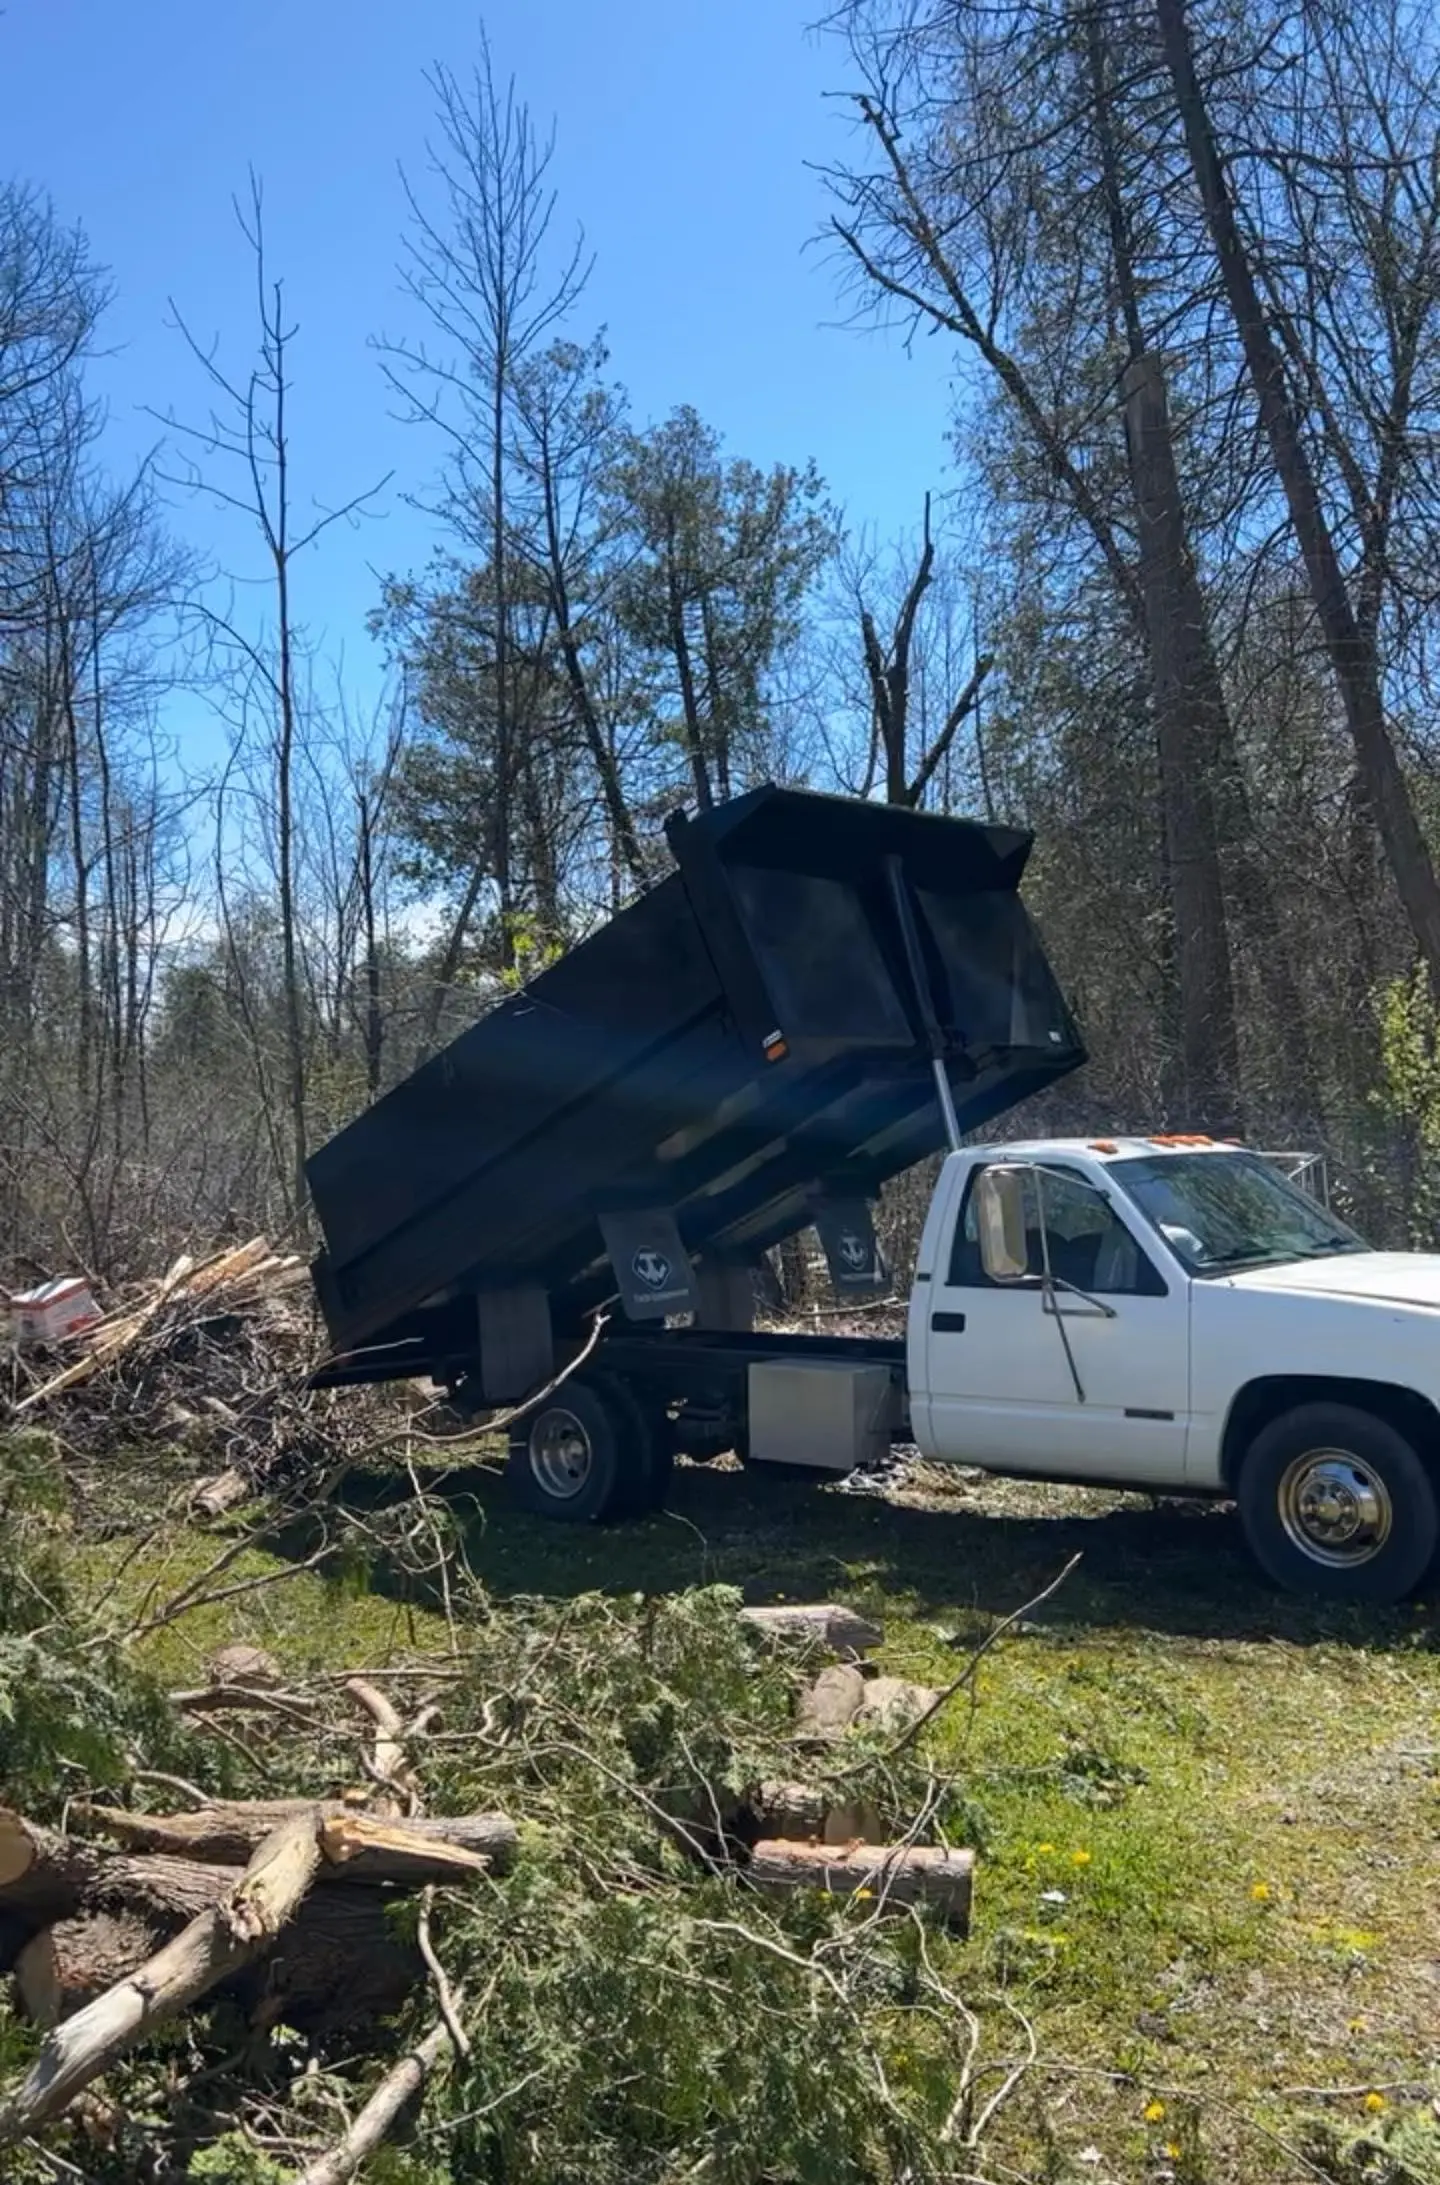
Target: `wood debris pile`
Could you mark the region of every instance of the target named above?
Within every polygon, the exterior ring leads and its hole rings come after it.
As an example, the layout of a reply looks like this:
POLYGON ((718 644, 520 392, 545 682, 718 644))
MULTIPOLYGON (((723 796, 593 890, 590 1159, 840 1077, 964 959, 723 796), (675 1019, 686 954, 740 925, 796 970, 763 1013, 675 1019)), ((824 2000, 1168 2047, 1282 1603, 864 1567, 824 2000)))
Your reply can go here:
POLYGON ((342 1406, 305 1386, 317 1343, 306 1261, 257 1238, 205 1257, 182 1255, 150 1289, 121 1298, 86 1332, 47 1354, 12 1351, 0 1393, 0 1424, 54 1432, 84 1489, 87 1515, 99 1523, 123 1497, 126 1469, 136 1452, 177 1451, 200 1515, 217 1515, 272 1485, 305 1480, 364 1444, 374 1431, 375 1406, 362 1396, 342 1406))
MULTIPOLYGON (((328 1672, 288 1690, 280 1664, 257 1647, 238 1645, 212 1656, 205 1685, 168 1695, 176 1714, 206 1734, 239 1721, 264 1771, 263 1739, 284 1740, 323 1795, 209 1800, 159 1812, 75 1798, 54 1827, 0 1805, 0 1972, 11 1972, 20 2012, 42 2035, 32 2064, 0 2091, 0 2149, 43 2143, 46 2126, 103 2130, 104 2102, 86 2090, 161 2026, 223 1997, 258 2037, 282 2023, 373 2073, 370 2093, 335 2144, 305 2149, 296 2185, 325 2185, 353 2174, 445 2056, 458 2064, 488 2037, 482 2000, 451 1984, 429 1926, 431 1912, 475 1897, 487 1928, 505 1924, 512 1876, 518 1922, 554 1816, 544 1801, 553 1757, 582 1732, 561 1710, 540 1722, 537 1695, 512 1694, 485 1706, 478 1749, 494 1761, 520 1736, 510 1790, 536 1827, 528 1841, 504 1812, 428 1813, 426 1774, 441 1775, 465 1669, 455 1660, 360 1677, 328 1672), (433 2029, 400 2057, 387 2021, 428 1990, 433 2029), (397 1898, 415 1903, 411 1921, 393 1918, 397 1898), (365 1723, 357 1749, 354 1709, 365 1723)), ((779 1741, 796 1774, 726 1795, 708 1778, 701 1797, 638 1792, 656 1855, 665 1850, 683 1902, 696 1884, 725 1884, 741 1922, 749 1907, 823 1892, 825 1902, 857 1902, 856 1941, 921 1909, 954 1934, 968 1932, 973 1854, 928 1838, 925 1810, 897 1834, 868 1799, 843 1794, 856 1730, 898 1750, 950 1696, 875 1674, 866 1656, 882 1634, 850 1609, 824 1605, 739 1610, 738 1652, 796 1695, 792 1725, 779 1741), (842 1657, 814 1673, 825 1652, 842 1657)), ((647 1876, 630 1857, 604 1891, 647 1892, 661 1885, 663 1858, 647 1876)), ((182 1790, 168 1775, 135 1786, 140 1800, 182 1790)), ((532 1679, 559 1642, 553 1637, 527 1653, 532 1679)), ((583 1888, 583 1857, 570 1871, 583 1888)))

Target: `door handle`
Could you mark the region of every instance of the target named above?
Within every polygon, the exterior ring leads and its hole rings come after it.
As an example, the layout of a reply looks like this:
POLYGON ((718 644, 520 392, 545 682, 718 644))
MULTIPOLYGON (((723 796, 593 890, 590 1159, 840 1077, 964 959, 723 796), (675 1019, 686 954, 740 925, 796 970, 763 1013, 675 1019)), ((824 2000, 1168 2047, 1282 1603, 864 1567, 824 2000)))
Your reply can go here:
POLYGON ((958 1334, 966 1331, 966 1317, 964 1313, 944 1310, 932 1312, 930 1324, 932 1332, 958 1334))

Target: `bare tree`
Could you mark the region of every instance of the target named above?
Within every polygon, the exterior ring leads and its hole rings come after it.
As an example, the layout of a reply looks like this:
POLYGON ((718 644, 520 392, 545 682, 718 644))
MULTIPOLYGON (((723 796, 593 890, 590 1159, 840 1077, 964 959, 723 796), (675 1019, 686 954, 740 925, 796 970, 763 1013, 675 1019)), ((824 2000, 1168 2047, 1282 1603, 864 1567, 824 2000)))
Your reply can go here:
POLYGON ((548 179, 554 136, 540 136, 512 81, 501 88, 485 40, 468 82, 439 64, 429 74, 438 128, 428 167, 433 207, 407 182, 411 219, 403 270, 404 284, 438 339, 438 352, 421 340, 383 343, 385 373, 409 417, 439 430, 445 450, 437 509, 469 551, 480 554, 490 595, 493 660, 493 812, 439 962, 424 1038, 431 1044, 486 883, 497 892, 502 953, 509 960, 515 897, 512 863, 512 814, 519 774, 514 572, 517 549, 512 535, 511 422, 518 373, 563 324, 585 285, 588 269, 581 240, 557 254, 551 241, 556 199, 548 179))
POLYGON ((895 608, 888 635, 883 641, 872 604, 867 573, 853 562, 848 573, 868 689, 871 735, 863 793, 869 795, 878 775, 887 802, 911 807, 921 805, 934 777, 944 765, 962 725, 976 712, 984 683, 994 664, 993 655, 978 654, 958 695, 948 701, 933 734, 917 741, 911 690, 916 663, 918 618, 935 578, 936 549, 931 527, 931 496, 926 493, 921 542, 917 560, 895 608))
POLYGON ((200 611, 246 723, 257 709, 265 728, 265 781, 253 790, 266 815, 278 904, 285 1034, 285 1100, 288 1117, 287 1187, 292 1221, 301 1221, 306 1201, 305 1169, 309 1140, 306 1107, 306 1018, 297 889, 296 770, 301 740, 310 727, 294 588, 296 563, 328 529, 365 511, 388 482, 388 475, 346 502, 297 522, 292 471, 290 350, 296 334, 280 279, 272 277, 267 261, 261 185, 252 173, 248 205, 235 204, 236 218, 251 256, 255 289, 255 350, 244 373, 229 373, 217 360, 216 345, 204 346, 172 303, 175 321, 209 388, 213 407, 203 425, 165 419, 190 461, 178 482, 250 520, 259 536, 268 578, 271 610, 262 629, 253 636, 206 602, 200 611))

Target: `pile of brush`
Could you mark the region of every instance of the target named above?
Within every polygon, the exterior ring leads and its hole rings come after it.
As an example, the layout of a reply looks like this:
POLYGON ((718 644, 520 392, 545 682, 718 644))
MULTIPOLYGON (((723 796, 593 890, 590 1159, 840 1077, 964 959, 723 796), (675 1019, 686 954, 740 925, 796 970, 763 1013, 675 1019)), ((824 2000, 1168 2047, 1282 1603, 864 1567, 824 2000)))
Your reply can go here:
POLYGON ((57 1436, 78 1490, 81 1511, 92 1530, 122 1516, 137 1453, 173 1452, 176 1487, 186 1488, 199 1515, 216 1516, 275 1486, 301 1485, 362 1449, 375 1433, 374 1406, 361 1401, 341 1407, 307 1387, 318 1344, 306 1263, 260 1237, 205 1257, 183 1256, 152 1286, 117 1299, 101 1319, 51 1353, 16 1353, 9 1362, 8 1400, 0 1403, 0 1424, 41 1427, 57 1436))
MULTIPOLYGON (((223 1999, 258 2040, 283 2024, 322 2057, 382 2058, 371 2092, 334 2145, 308 2150, 296 2185, 339 2185, 388 2132, 440 2059, 509 2038, 489 2010, 500 1967, 479 1978, 474 1932, 522 1947, 545 1935, 546 1902, 610 1902, 628 1919, 668 1905, 690 1955, 711 1927, 754 1949, 773 1986, 772 1954, 810 1981, 796 1939, 832 1906, 852 1909, 820 1951, 824 1983, 850 2016, 842 1945, 862 1988, 885 1935, 968 1933, 974 1864, 971 1851, 937 1840, 934 1798, 902 1816, 869 1761, 904 1750, 952 1696, 875 1673, 868 1653, 884 1636, 867 1618, 834 1603, 747 1609, 718 1598, 654 1606, 643 1623, 602 1601, 571 1606, 548 1633, 522 1618, 494 1620, 490 1639, 518 1647, 526 1672, 475 1706, 477 1665, 457 1655, 360 1674, 329 1671, 288 1678, 279 1661, 254 1645, 231 1645, 209 1658, 206 1686, 169 1692, 169 1704, 203 1741, 239 1720, 256 1770, 291 1795, 218 1799, 170 1774, 147 1774, 138 1795, 189 1793, 189 1807, 154 1811, 72 1796, 52 1824, 0 1803, 0 1974, 11 1973, 20 2016, 38 2031, 31 2064, 0 2087, 0 2158, 56 2123, 109 2143, 128 2126, 122 2106, 91 2088, 158 2030, 223 1999), (566 1645, 579 1647, 623 1706, 622 1739, 643 1747, 661 1722, 653 1697, 679 1713, 677 1750, 688 1752, 691 1729, 727 1777, 646 1785, 612 1763, 604 1720, 574 1720, 562 1683, 547 1694, 543 1681, 566 1645), (680 1702, 687 1631, 726 1689, 792 1693, 789 1732, 775 1725, 772 1753, 798 1772, 740 1786, 729 1754, 707 1732, 708 1693, 680 1702), (505 1812, 455 1797, 456 1750, 528 1823, 524 1839, 505 1812), (429 1991, 431 2031, 395 2061, 392 2019, 429 1991), (616 1807, 637 1817, 619 1859, 601 1850, 616 1807), (762 1909, 799 1901, 799 1927, 788 1942, 762 1909), (570 1802, 580 1789, 600 1803, 582 1825, 570 1802), (607 1669, 594 1644, 605 1633, 615 1648, 607 1669), (446 1917, 445 1942, 431 1933, 432 1910, 446 1917)), ((578 1961, 532 1968, 527 1994, 578 1972, 578 1961)), ((205 2075, 201 2030, 192 2024, 191 2063, 205 2075)), ((593 1706, 604 1717, 606 1694, 587 1676, 593 1706)))

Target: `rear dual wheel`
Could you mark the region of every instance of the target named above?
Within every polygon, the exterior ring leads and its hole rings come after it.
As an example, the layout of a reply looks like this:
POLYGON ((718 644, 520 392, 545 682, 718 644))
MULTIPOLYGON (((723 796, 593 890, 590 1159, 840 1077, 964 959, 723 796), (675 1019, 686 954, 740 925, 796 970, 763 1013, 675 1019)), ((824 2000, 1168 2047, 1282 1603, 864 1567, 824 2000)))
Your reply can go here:
POLYGON ((532 1513, 570 1524, 598 1523, 647 1515, 664 1505, 674 1459, 664 1438, 654 1433, 627 1386, 603 1374, 571 1379, 512 1428, 506 1478, 513 1500, 532 1513))

